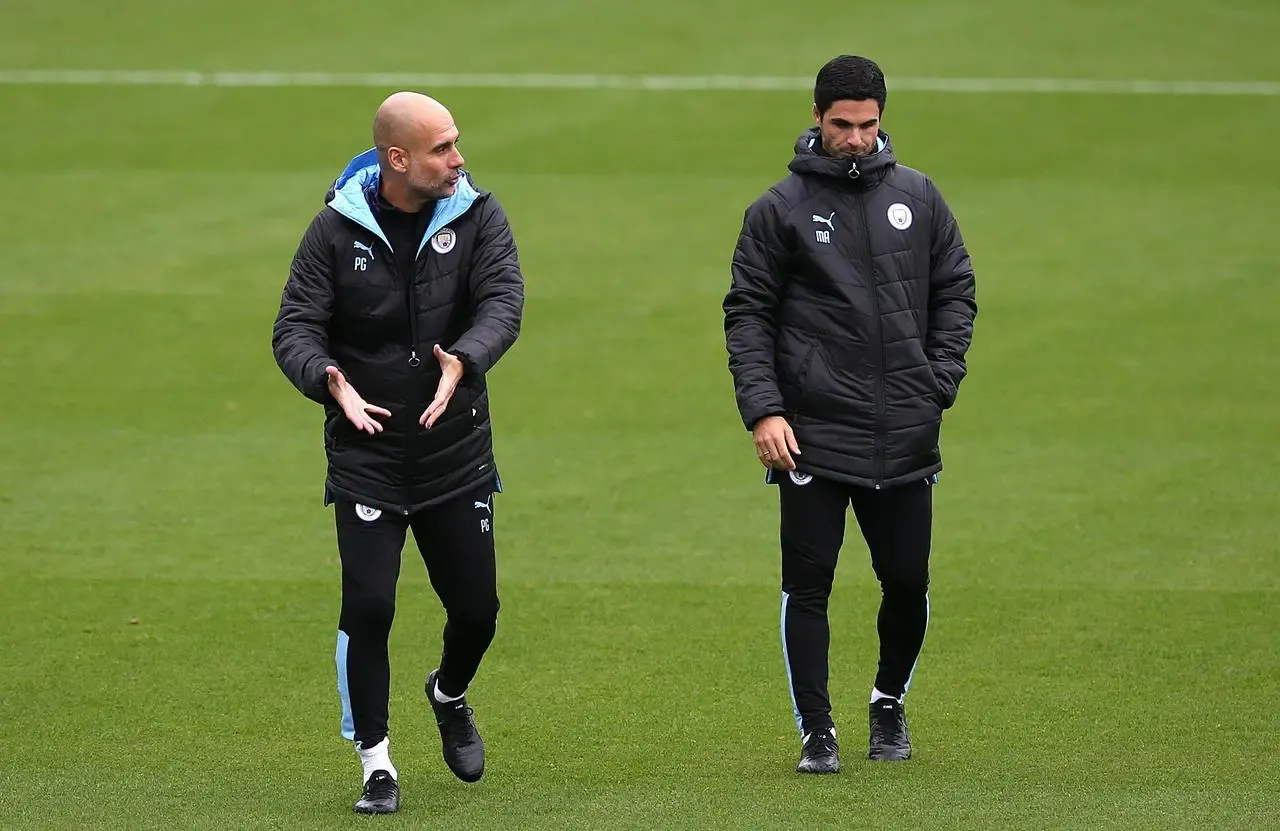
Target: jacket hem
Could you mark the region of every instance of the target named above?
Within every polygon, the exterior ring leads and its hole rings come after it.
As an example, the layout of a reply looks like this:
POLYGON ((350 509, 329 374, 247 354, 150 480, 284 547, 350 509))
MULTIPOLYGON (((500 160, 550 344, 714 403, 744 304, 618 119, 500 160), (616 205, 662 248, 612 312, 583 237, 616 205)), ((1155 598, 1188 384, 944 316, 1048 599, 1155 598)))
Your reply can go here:
POLYGON ((495 466, 455 487, 427 499, 418 501, 406 506, 364 495, 354 490, 333 484, 331 478, 325 481, 324 503, 326 507, 341 499, 407 516, 456 498, 479 487, 487 481, 492 482, 495 490, 500 490, 500 480, 495 466))
POLYGON ((941 471, 943 466, 940 462, 908 473, 884 479, 877 484, 874 477, 867 477, 813 465, 797 465, 797 472, 810 474, 819 478, 867 489, 886 489, 910 483, 919 480, 927 480, 941 471))

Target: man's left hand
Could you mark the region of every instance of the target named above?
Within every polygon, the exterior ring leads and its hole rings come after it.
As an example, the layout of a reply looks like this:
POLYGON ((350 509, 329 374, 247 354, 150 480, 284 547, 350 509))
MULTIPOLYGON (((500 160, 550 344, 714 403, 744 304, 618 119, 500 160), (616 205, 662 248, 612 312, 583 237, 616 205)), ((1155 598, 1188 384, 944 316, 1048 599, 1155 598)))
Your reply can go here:
POLYGON ((434 399, 419 419, 419 423, 429 429, 443 413, 452 397, 463 374, 463 365, 460 359, 456 356, 446 352, 438 344, 433 347, 433 353, 441 366, 442 376, 437 388, 434 399))

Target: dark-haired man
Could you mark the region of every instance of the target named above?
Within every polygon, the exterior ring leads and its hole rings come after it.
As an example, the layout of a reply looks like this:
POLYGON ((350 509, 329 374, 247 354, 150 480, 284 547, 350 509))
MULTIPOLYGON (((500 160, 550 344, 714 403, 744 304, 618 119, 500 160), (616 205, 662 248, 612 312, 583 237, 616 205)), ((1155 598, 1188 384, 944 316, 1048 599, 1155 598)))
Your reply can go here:
POLYGON ((869 759, 908 760, 911 746, 903 704, 927 628, 933 485, 942 466, 938 443, 943 412, 955 402, 977 313, 973 270, 956 221, 939 191, 924 174, 899 164, 881 122, 887 94, 883 73, 872 60, 847 54, 830 60, 815 77, 813 126, 798 138, 788 175, 748 207, 732 260, 732 283, 723 304, 726 342, 739 410, 770 481, 779 488, 783 655, 802 746, 799 772, 832 773, 839 771, 839 752, 827 686, 829 635, 827 605, 851 504, 883 593, 878 619, 880 658, 869 701, 869 759))

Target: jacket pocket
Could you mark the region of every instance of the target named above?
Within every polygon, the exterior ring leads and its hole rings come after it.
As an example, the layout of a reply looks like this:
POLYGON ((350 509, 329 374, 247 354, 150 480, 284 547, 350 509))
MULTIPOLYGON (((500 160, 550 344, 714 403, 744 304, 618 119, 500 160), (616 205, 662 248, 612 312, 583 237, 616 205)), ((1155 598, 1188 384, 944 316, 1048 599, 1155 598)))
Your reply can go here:
POLYGON ((472 400, 470 404, 470 416, 473 429, 482 429, 488 427, 490 419, 487 395, 476 395, 472 400))
POLYGON ((811 344, 807 347, 796 375, 796 382, 803 389, 808 387, 809 383, 813 360, 818 350, 817 344, 811 344))
POLYGON ((814 369, 813 365, 819 350, 817 343, 809 343, 804 353, 794 378, 796 393, 794 406, 789 408, 789 410, 803 412, 812 400, 812 384, 814 369))
POLYGON ((941 409, 945 408, 945 402, 941 384, 931 364, 927 364, 929 381, 933 394, 933 402, 941 409))

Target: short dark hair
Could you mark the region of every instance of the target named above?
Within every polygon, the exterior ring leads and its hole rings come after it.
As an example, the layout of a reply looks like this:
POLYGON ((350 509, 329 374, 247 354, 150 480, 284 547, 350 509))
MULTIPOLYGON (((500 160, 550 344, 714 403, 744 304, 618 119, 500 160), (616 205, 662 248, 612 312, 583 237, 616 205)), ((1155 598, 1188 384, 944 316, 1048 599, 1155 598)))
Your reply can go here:
POLYGON ((876 100, 883 114, 887 96, 887 90, 884 76, 879 66, 868 58, 852 55, 840 55, 827 62, 819 71, 816 77, 814 92, 814 102, 820 115, 825 113, 837 100, 876 100))

